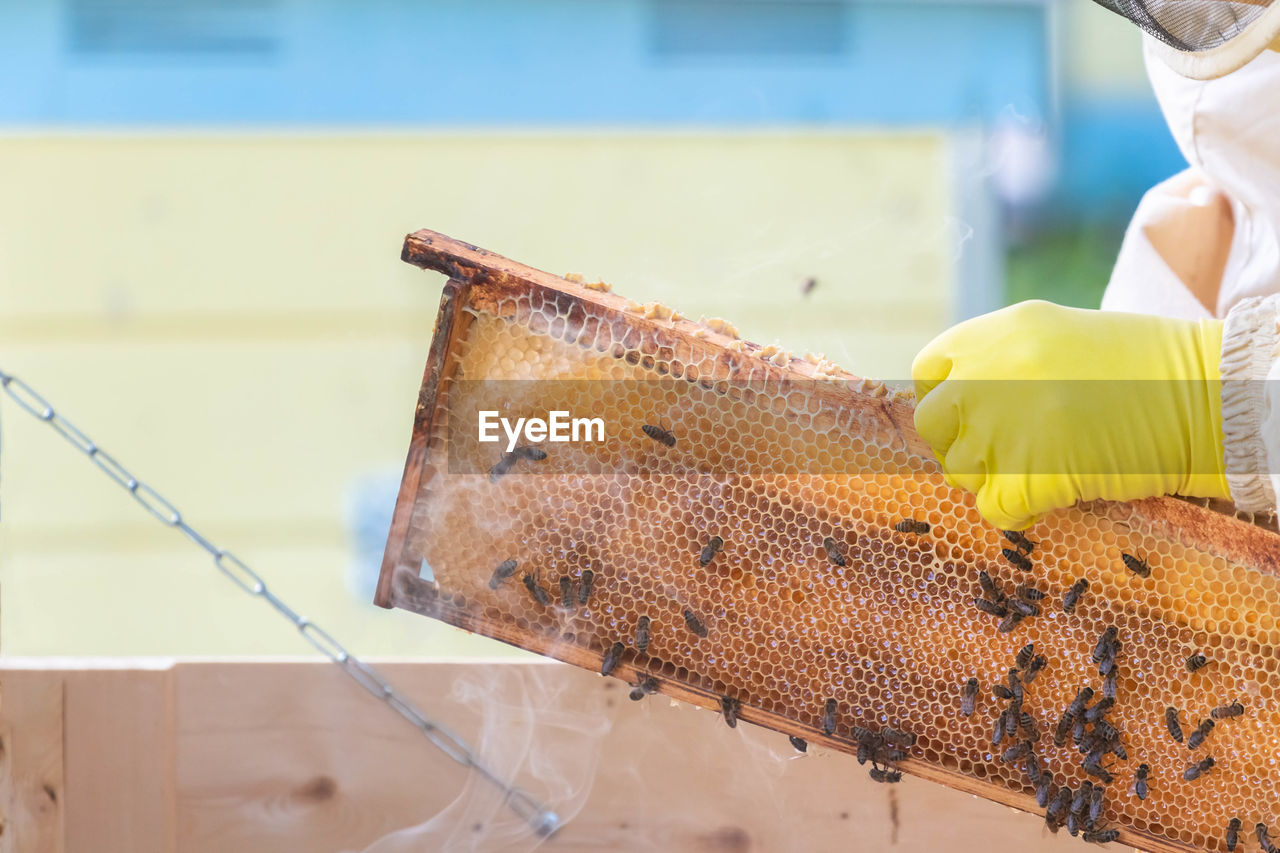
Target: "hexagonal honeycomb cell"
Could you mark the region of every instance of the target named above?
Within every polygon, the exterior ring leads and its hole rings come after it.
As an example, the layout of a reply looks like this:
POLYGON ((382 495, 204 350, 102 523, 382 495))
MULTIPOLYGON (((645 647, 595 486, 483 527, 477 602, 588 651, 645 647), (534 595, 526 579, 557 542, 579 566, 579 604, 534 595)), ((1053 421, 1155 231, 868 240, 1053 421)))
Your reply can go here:
POLYGON ((897 729, 916 738, 894 767, 1041 815, 1031 774, 1051 779, 1049 793, 1094 782, 1106 790, 1095 828, 1116 828, 1122 841, 1150 850, 1224 849, 1227 821, 1240 817, 1244 843, 1259 821, 1280 829, 1280 572, 1280 536, 1260 526, 1175 499, 1081 505, 1044 518, 1017 543, 981 520, 968 493, 950 488, 911 425, 911 399, 811 359, 783 358, 737 339, 727 324, 712 328, 535 270, 425 230, 407 238, 405 259, 449 275, 417 409, 410 450, 376 602, 403 608, 596 671, 623 644, 612 675, 634 683, 653 677, 659 692, 719 711, 723 697, 739 700, 738 718, 854 754, 868 733, 897 729), (542 445, 547 459, 519 458, 473 439, 476 414, 491 407, 506 413, 544 413, 557 408, 602 414, 609 428, 604 442, 542 445), (1020 669, 1017 733, 993 744, 993 729, 1009 709, 1010 673, 1027 643, 1046 660, 1034 680, 1020 669), (1217 719, 1194 750, 1191 736, 1214 709, 1237 702, 1244 711, 1217 719), (1095 694, 1059 732, 1064 713, 1085 686, 1095 694), (1167 708, 1176 708, 1185 737, 1177 743, 1165 723, 1167 708), (1068 588, 1083 578, 1089 585, 1069 611, 1064 605, 1068 588), (962 712, 966 682, 980 683, 971 715, 962 712), (1124 553, 1146 561, 1147 577, 1125 566, 1124 553), (825 734, 825 706, 835 700, 834 731, 825 734), (1211 756, 1214 766, 1188 780, 1189 768, 1211 756), (1037 612, 999 630, 1013 609, 1037 612), (1138 769, 1146 765, 1146 797, 1137 797, 1138 769), (1192 672, 1186 660, 1197 653, 1208 663, 1192 672), (1108 627, 1115 629, 1115 646, 1098 643, 1108 627), (1098 706, 1110 686, 1115 704, 1098 706))

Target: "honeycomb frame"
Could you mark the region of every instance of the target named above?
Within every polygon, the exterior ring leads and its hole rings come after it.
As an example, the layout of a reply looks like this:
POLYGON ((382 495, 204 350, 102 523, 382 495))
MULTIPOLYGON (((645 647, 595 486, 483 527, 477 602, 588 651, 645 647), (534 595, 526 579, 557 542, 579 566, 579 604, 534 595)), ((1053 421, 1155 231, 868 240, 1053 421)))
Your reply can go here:
MULTIPOLYGON (((1130 760, 1116 762, 1101 823, 1118 829, 1120 842, 1155 851, 1223 850, 1227 819, 1242 817, 1246 840, 1258 820, 1280 829, 1280 711, 1268 709, 1280 692, 1280 540, 1271 517, 1256 523, 1175 498, 1084 504, 1053 514, 1031 528, 1033 570, 1015 571, 1001 552, 1011 544, 977 515, 970 495, 946 485, 929 449, 912 428, 912 398, 811 359, 778 358, 775 351, 739 340, 727 324, 711 328, 425 230, 406 237, 403 260, 448 275, 417 405, 408 456, 374 602, 408 610, 597 672, 610 645, 621 640, 627 648, 612 675, 633 682, 655 675, 660 693, 719 712, 725 694, 740 700, 739 719, 856 755, 853 727, 903 729, 918 737, 901 770, 1023 810, 1043 814, 1025 777, 989 744, 997 700, 990 694, 1026 641, 1048 655, 1049 665, 1027 692, 1026 706, 1047 740, 1040 762, 1063 785, 1085 780, 1076 751, 1052 746, 1053 724, 1081 685, 1102 686, 1090 652, 1104 625, 1119 627, 1121 679, 1110 721, 1122 731, 1130 760), (466 405, 466 379, 556 378, 577 358, 601 368, 593 376, 645 377, 717 388, 726 381, 770 387, 792 451, 803 457, 825 430, 859 451, 866 476, 765 472, 708 487, 707 472, 662 473, 628 489, 626 475, 537 474, 494 485, 480 472, 450 468, 450 409, 466 405), (983 569, 1005 587, 1031 582, 1048 594, 1042 613, 1007 635, 971 606, 983 569), (1161 708, 1176 705, 1188 732, 1213 706, 1243 699, 1246 715, 1219 723, 1197 752, 1174 743, 1162 727, 1161 708), (579 578, 586 567, 595 571, 594 596, 585 607, 559 608, 555 576, 579 578), (1080 576, 1093 585, 1073 614, 1060 608, 1061 592, 1080 576), (1197 781, 1177 778, 1187 764, 1211 752, 1219 764, 1197 781), (972 718, 960 715, 962 685, 972 675, 982 686, 972 718), (507 556, 522 559, 517 576, 491 590, 493 568, 507 556), (653 639, 646 655, 633 648, 637 616, 653 618, 653 639), (537 605, 519 581, 531 565, 552 606, 537 605), (714 493, 722 500, 716 515, 671 512, 714 493), (713 530, 725 532, 725 548, 702 567, 698 554, 713 530), (1144 580, 1125 570, 1119 554, 1144 555, 1153 572, 1144 580), (1133 797, 1134 769, 1142 762, 1152 766, 1147 800, 1133 797), (835 534, 849 565, 840 570, 824 557, 822 540, 835 534), (821 705, 833 696, 841 714, 833 736, 824 735, 821 705), (928 520, 931 532, 918 536, 893 530, 900 518, 928 520), (708 624, 708 638, 697 638, 680 619, 687 608, 708 624), (1188 674, 1181 662, 1194 650, 1209 654, 1210 667, 1188 674), (545 498, 555 512, 529 510, 545 498)), ((743 431, 743 447, 782 440, 743 431)), ((637 448, 655 449, 632 429, 637 448)))

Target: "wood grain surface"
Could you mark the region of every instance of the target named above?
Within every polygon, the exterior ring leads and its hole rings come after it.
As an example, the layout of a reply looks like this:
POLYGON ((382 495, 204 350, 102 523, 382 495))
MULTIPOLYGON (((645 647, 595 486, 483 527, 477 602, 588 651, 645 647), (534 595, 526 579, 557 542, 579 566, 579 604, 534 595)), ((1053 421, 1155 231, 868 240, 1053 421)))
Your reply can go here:
MULTIPOLYGON (((5 770, 0 788, 5 817, 0 850, 46 853, 226 853, 464 850, 531 851, 539 842, 496 798, 489 787, 435 750, 418 732, 327 663, 291 661, 10 661, 0 668, 5 770)), ((986 851, 993 842, 1024 853, 1077 849, 1072 838, 1047 835, 1040 820, 963 793, 909 778, 898 786, 877 786, 853 760, 815 745, 802 757, 779 735, 744 724, 730 731, 717 715, 659 697, 632 703, 620 683, 560 664, 534 661, 491 663, 379 663, 379 669, 433 718, 471 742, 488 762, 558 810, 567 824, 537 849, 549 851, 674 851, 678 853, 756 853, 760 851, 986 851)))

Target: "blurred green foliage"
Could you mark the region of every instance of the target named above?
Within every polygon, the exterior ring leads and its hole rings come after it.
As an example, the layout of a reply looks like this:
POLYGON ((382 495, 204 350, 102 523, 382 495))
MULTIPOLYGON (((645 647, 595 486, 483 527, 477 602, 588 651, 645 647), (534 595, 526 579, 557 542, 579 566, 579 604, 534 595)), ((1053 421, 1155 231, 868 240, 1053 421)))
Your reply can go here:
POLYGON ((1074 224, 1041 231, 1009 248, 1006 258, 1006 300, 1009 304, 1030 299, 1043 299, 1064 305, 1086 308, 1098 307, 1120 247, 1125 227, 1123 223, 1100 222, 1074 224))

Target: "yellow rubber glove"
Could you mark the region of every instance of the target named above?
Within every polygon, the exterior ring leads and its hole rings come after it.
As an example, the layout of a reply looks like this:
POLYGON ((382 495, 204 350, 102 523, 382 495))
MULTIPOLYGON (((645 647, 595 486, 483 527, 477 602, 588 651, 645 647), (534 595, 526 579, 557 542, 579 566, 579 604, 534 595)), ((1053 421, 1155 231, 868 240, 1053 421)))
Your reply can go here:
POLYGON ((943 466, 948 484, 976 493, 979 513, 999 528, 1022 529, 1048 511, 1092 499, 1128 500, 1170 493, 1203 497, 1227 497, 1220 392, 1221 321, 1189 321, 1134 314, 1073 309, 1033 300, 967 321, 941 334, 918 354, 911 368, 918 402, 914 423, 943 466))

